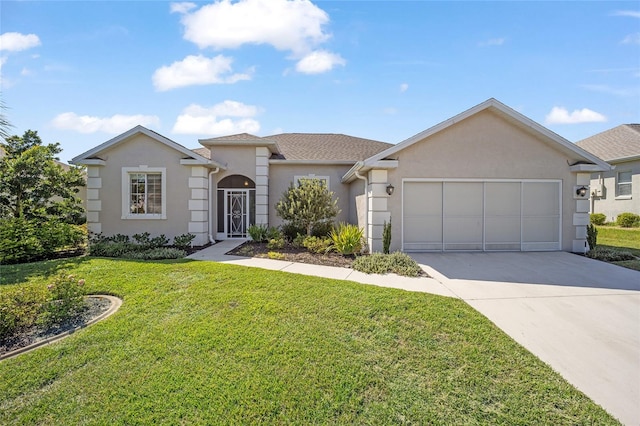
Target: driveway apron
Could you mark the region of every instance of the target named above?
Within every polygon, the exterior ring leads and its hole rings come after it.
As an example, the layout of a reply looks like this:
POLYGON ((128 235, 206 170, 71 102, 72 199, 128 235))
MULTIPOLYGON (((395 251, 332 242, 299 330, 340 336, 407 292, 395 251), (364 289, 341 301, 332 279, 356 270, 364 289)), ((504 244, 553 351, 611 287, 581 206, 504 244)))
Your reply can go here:
POLYGON ((640 425, 640 272, 564 252, 540 253, 417 253, 412 255, 429 273, 455 294, 488 318, 510 336, 557 371, 567 380, 626 425, 640 425))

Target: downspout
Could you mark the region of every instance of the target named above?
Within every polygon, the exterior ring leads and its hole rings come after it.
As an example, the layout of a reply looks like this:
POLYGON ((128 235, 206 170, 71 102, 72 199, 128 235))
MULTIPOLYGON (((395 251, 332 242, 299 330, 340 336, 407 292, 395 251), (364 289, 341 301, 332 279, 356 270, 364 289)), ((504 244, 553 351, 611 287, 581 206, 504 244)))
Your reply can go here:
POLYGON ((368 211, 369 207, 368 194, 368 180, 366 176, 363 176, 357 171, 354 172, 355 177, 364 181, 365 208, 364 223, 364 236, 368 243, 368 211))
POLYGON ((209 184, 209 191, 208 214, 208 225, 209 233, 208 235, 210 243, 215 244, 215 240, 212 234, 213 219, 212 198, 212 187, 213 189, 212 176, 217 173, 218 173, 220 168, 216 167, 215 169, 210 172, 208 176, 209 184))

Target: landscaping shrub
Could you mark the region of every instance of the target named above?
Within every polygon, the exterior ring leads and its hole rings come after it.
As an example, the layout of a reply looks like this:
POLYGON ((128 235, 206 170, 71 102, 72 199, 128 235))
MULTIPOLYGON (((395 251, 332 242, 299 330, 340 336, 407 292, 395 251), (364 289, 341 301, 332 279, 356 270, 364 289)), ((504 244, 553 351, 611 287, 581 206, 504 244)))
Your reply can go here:
POLYGON ((292 241, 292 245, 299 248, 304 247, 304 241, 307 236, 305 235, 307 234, 297 234, 295 238, 292 241))
POLYGON ((41 312, 48 297, 46 288, 42 286, 23 286, 18 288, 10 289, 0 292, 0 341, 6 340, 37 323, 41 312))
POLYGON ((639 226, 640 224, 640 216, 636 214, 628 212, 624 212, 617 216, 617 222, 616 220, 618 226, 627 228, 639 226))
POLYGON ((276 237, 278 238, 273 238, 269 240, 267 244, 267 248, 271 250, 276 250, 281 249, 285 246, 285 241, 283 237, 276 237))
POLYGON ((188 234, 184 234, 177 236, 175 236, 173 240, 173 245, 175 248, 185 250, 191 247, 193 239, 195 238, 195 234, 186 233, 188 234))
POLYGON ((592 213, 594 214, 590 214, 590 223, 594 225, 604 225, 606 221, 606 215, 602 213, 592 213))
POLYGON ((587 256, 591 258, 608 262, 622 261, 627 260, 632 260, 636 258, 631 252, 627 251, 607 248, 599 246, 587 253, 587 256))
POLYGON ((162 247, 168 245, 169 241, 164 234, 151 238, 149 232, 145 232, 141 234, 134 234, 132 237, 137 245, 144 249, 154 249, 162 247))
POLYGON ((267 232, 268 228, 266 224, 255 225, 255 224, 248 227, 247 231, 250 237, 253 241, 258 243, 267 241, 267 232))
POLYGON ((389 254, 391 239, 391 220, 388 224, 385 220, 383 227, 383 253, 385 254, 389 254))
POLYGON ((78 249, 84 245, 86 238, 86 231, 82 226, 65 223, 57 220, 27 220, 23 218, 0 219, 0 263, 8 264, 15 263, 21 263, 49 258, 61 250, 78 249))
POLYGON ((316 223, 312 227, 311 236, 319 237, 320 238, 325 237, 329 237, 334 227, 334 223, 331 221, 324 221, 316 223))
POLYGON ((335 216, 341 212, 337 205, 337 199, 333 198, 334 193, 328 190, 327 183, 320 179, 311 179, 301 179, 296 186, 293 182, 282 196, 276 205, 276 214, 280 217, 287 223, 304 229, 304 234, 311 235, 314 227, 322 223, 332 221, 335 216))
POLYGON ((269 259, 277 260, 281 260, 285 259, 285 255, 281 253, 272 251, 268 251, 267 255, 269 259))
POLYGON ((305 236, 302 244, 307 250, 311 252, 320 254, 325 253, 330 250, 332 242, 331 237, 327 237, 305 236))
POLYGON ((352 224, 340 223, 337 227, 333 229, 331 234, 332 248, 339 253, 343 255, 351 255, 359 253, 362 248, 363 230, 357 226, 352 224))
POLYGON ((157 248, 147 249, 140 251, 132 251, 123 253, 120 257, 129 259, 144 260, 152 260, 173 259, 177 259, 185 257, 187 253, 183 250, 178 248, 166 247, 161 247, 157 248))
POLYGON ((292 223, 286 223, 281 225, 280 229, 282 234, 286 240, 290 242, 294 242, 294 241, 298 235, 306 235, 306 232, 304 228, 296 225, 292 223))
POLYGON ((404 276, 414 277, 418 276, 422 273, 422 269, 411 257, 404 253, 399 252, 395 252, 391 254, 374 253, 370 255, 357 257, 353 263, 353 269, 369 274, 380 274, 393 273, 404 276))
POLYGON ((589 247, 590 250, 594 250, 596 248, 597 242, 597 236, 598 232, 596 226, 593 224, 589 224, 587 227, 587 240, 589 247))
POLYGON ((79 279, 65 271, 61 271, 47 287, 50 293, 48 302, 44 306, 44 311, 41 320, 44 324, 49 325, 59 324, 81 313, 86 307, 84 283, 84 279, 79 279))

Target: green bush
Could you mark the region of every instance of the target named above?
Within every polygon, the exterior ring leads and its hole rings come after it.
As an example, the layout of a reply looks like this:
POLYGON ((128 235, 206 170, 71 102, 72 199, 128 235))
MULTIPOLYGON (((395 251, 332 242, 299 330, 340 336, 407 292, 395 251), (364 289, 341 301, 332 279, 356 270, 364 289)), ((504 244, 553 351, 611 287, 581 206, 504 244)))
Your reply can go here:
POLYGON ((326 237, 306 236, 303 240, 302 244, 307 250, 311 252, 320 254, 325 253, 330 250, 332 242, 331 237, 326 237))
POLYGON ((606 215, 602 213, 592 213, 594 214, 590 214, 590 223, 594 225, 604 225, 606 222, 606 215))
POLYGON ((587 253, 587 257, 608 262, 622 261, 627 260, 632 260, 636 258, 631 252, 623 250, 601 247, 603 246, 599 246, 592 250, 587 253))
POLYGON ((337 227, 333 229, 331 234, 332 248, 339 253, 343 255, 351 255, 359 253, 362 249, 363 230, 357 226, 352 224, 340 223, 337 227))
POLYGON ((596 226, 593 224, 589 224, 587 227, 587 240, 589 247, 590 250, 594 250, 596 248, 597 244, 597 236, 598 232, 596 226))
POLYGON ((176 248, 180 249, 185 250, 191 247, 192 246, 192 242, 196 235, 188 233, 187 234, 179 235, 180 236, 175 236, 173 240, 173 246, 176 248))
POLYGON ((38 321, 48 296, 46 288, 42 286, 20 286, 22 287, 0 291, 0 341, 4 341, 9 339, 25 329, 35 325, 38 321))
POLYGON ((8 264, 28 262, 52 257, 56 253, 62 250, 73 249, 78 249, 84 245, 86 238, 86 232, 84 227, 53 220, 27 220, 22 218, 0 219, 0 263, 8 264))
POLYGON ((123 253, 120 257, 128 259, 145 260, 152 260, 175 259, 183 258, 186 256, 186 252, 182 249, 169 247, 160 247, 158 248, 147 249, 140 251, 132 251, 123 253))
POLYGON ((271 250, 276 250, 281 249, 285 246, 285 241, 283 237, 276 237, 278 238, 273 238, 269 240, 267 244, 267 248, 271 250))
POLYGON ((301 248, 304 247, 304 241, 307 236, 305 235, 307 234, 297 234, 297 236, 293 239, 292 244, 295 247, 301 248))
POLYGON ((635 227, 640 225, 640 216, 633 213, 626 212, 618 215, 616 222, 618 226, 628 228, 635 227))
POLYGON ((404 276, 415 277, 421 274, 422 270, 418 264, 409 256, 404 253, 399 252, 395 252, 391 254, 374 253, 370 255, 357 257, 353 263, 353 269, 369 274, 380 274, 393 273, 404 276))
POLYGON ((291 223, 286 223, 280 226, 281 232, 286 240, 290 242, 294 242, 294 241, 298 235, 306 236, 306 231, 304 227, 298 226, 291 223))
POLYGON ((391 239, 391 220, 388 224, 385 220, 383 227, 383 253, 385 254, 389 254, 391 239))
POLYGON ((256 225, 255 224, 248 227, 247 231, 251 239, 255 242, 261 243, 262 242, 268 241, 267 235, 268 229, 267 225, 264 224, 256 225))
POLYGON ((43 314, 40 321, 47 325, 54 325, 59 324, 77 315, 86 309, 87 305, 84 297, 86 293, 84 289, 85 280, 79 279, 65 271, 61 271, 47 287, 50 293, 49 300, 45 305, 43 314))
POLYGON ((135 243, 144 249, 153 249, 162 247, 168 245, 169 241, 164 234, 151 238, 149 232, 145 232, 140 234, 134 234, 132 237, 135 243))

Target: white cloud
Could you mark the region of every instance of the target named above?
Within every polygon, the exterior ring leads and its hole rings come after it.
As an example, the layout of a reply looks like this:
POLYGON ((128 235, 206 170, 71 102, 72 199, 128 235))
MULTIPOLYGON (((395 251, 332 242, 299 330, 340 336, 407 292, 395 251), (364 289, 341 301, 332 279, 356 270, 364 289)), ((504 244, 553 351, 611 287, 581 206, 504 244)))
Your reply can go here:
POLYGON ((208 108, 195 104, 190 105, 183 110, 182 114, 179 115, 173 127, 173 133, 184 134, 215 135, 225 135, 241 133, 257 133, 260 129, 260 125, 258 121, 253 118, 259 113, 259 107, 248 105, 236 101, 226 100, 208 108))
POLYGON ((572 111, 570 114, 566 108, 554 106, 549 114, 546 115, 545 120, 546 124, 573 124, 595 122, 606 122, 607 118, 603 115, 599 113, 586 108, 572 111))
POLYGON ((636 18, 640 18, 640 11, 630 10, 620 10, 612 13, 613 16, 623 16, 636 18))
POLYGON ((505 38, 494 38, 488 40, 479 42, 478 45, 483 47, 486 46, 498 46, 503 45, 506 40, 505 38))
POLYGON ((29 49, 40 45, 41 44, 40 40, 38 36, 34 34, 23 34, 15 32, 8 32, 0 35, 0 51, 20 51, 29 49))
POLYGON ((198 6, 194 3, 190 2, 179 2, 175 3, 171 3, 170 6, 170 12, 173 13, 177 13, 184 14, 197 7, 198 6))
POLYGON ((623 44, 639 44, 640 46, 640 32, 636 33, 635 33, 627 35, 621 42, 623 44))
POLYGON ((407 91, 409 87, 410 86, 406 83, 402 83, 400 86, 400 92, 402 93, 407 91))
POLYGON ((25 67, 23 67, 20 74, 23 76, 29 76, 35 74, 31 70, 25 67))
POLYGON ((328 14, 309 1, 267 0, 241 0, 233 3, 229 0, 221 0, 205 6, 191 13, 184 13, 181 21, 185 28, 184 38, 196 44, 201 48, 211 47, 217 49, 237 48, 245 44, 269 44, 279 50, 288 50, 300 55, 309 51, 314 46, 327 40, 331 36, 322 29, 329 21, 328 14))
POLYGON ((213 58, 208 58, 202 55, 195 56, 190 55, 181 61, 175 62, 169 66, 163 66, 155 71, 152 78, 156 90, 163 91, 193 85, 218 84, 231 84, 243 80, 250 80, 252 70, 241 74, 231 74, 232 70, 231 66, 233 59, 222 55, 218 55, 213 58))
POLYGON ((316 74, 329 71, 338 65, 343 66, 347 63, 340 55, 323 50, 319 50, 310 53, 301 59, 296 65, 296 71, 307 74, 316 74))
POLYGON ((110 117, 80 116, 72 112, 67 112, 58 115, 53 119, 51 123, 55 128, 75 131, 81 133, 89 133, 102 132, 112 134, 118 134, 130 129, 138 125, 148 126, 152 125, 159 126, 160 121, 157 116, 145 115, 123 115, 117 114, 110 117))

